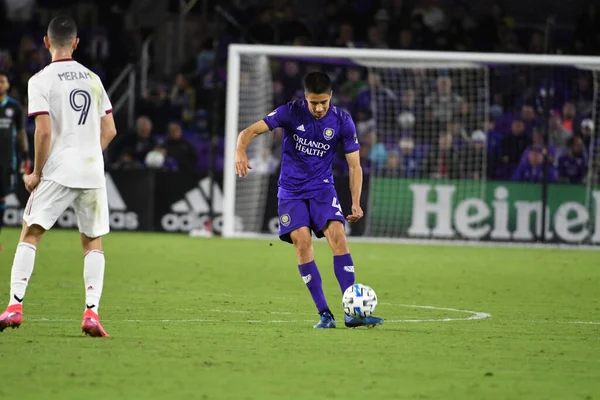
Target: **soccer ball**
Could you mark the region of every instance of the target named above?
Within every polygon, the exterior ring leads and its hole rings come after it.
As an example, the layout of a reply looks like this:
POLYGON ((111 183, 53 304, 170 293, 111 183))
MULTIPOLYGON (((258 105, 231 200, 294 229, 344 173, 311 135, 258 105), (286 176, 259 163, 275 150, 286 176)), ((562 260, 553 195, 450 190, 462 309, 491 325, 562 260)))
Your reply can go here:
POLYGON ((376 292, 370 287, 362 284, 354 284, 346 289, 342 298, 342 303, 345 313, 353 317, 364 318, 372 315, 378 303, 376 292))

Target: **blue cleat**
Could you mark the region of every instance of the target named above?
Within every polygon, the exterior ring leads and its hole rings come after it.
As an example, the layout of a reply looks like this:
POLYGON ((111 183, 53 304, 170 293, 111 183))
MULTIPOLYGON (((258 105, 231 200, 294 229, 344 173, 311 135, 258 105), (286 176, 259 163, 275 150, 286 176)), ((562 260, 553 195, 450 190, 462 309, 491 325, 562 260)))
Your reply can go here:
POLYGON ((319 323, 314 326, 314 328, 321 329, 332 328, 336 328, 336 324, 333 315, 329 312, 326 311, 321 314, 321 318, 319 323))
POLYGON ((370 328, 383 324, 384 320, 381 318, 370 316, 362 318, 357 318, 346 314, 345 317, 345 326, 349 328, 355 328, 363 326, 370 328))

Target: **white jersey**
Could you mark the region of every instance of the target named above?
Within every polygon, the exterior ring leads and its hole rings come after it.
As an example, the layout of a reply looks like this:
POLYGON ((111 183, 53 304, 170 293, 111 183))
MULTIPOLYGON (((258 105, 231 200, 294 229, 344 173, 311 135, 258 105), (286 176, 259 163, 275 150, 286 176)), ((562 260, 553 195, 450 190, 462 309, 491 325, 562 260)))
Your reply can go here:
POLYGON ((28 85, 28 116, 49 114, 51 122, 51 140, 49 156, 42 171, 42 179, 56 182, 65 187, 86 189, 101 188, 105 186, 103 154, 101 144, 100 118, 112 112, 112 106, 100 78, 94 73, 76 61, 70 59, 53 62, 30 79, 28 85))

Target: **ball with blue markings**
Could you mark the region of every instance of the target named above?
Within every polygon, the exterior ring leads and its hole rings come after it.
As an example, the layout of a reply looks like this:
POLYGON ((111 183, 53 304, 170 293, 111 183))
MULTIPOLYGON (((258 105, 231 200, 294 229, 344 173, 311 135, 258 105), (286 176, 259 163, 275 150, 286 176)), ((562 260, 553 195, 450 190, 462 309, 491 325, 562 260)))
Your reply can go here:
POLYGON ((346 289, 342 297, 342 305, 346 314, 353 317, 362 318, 370 316, 374 313, 378 301, 375 291, 369 286, 361 284, 354 284, 346 289))

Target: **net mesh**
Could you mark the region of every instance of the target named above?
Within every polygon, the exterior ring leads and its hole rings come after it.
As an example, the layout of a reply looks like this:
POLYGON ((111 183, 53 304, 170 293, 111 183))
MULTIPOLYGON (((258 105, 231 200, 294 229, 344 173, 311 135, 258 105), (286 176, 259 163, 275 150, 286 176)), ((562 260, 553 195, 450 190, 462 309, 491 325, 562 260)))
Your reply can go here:
MULTIPOLYGON (((539 240, 541 236, 542 200, 540 160, 547 154, 549 179, 555 183, 548 191, 547 238, 552 239, 562 216, 556 216, 567 192, 578 198, 588 214, 585 225, 591 231, 595 226, 600 164, 596 128, 600 122, 597 98, 598 72, 585 67, 572 67, 469 63, 387 62, 362 59, 309 59, 242 55, 239 111, 239 131, 259 120, 279 105, 303 97, 302 77, 315 69, 328 73, 334 84, 333 103, 353 115, 361 145, 360 155, 365 177, 365 226, 358 235, 389 238, 410 237, 456 238, 464 239, 539 240), (571 156, 570 150, 581 137, 584 155, 571 156), (538 183, 523 187, 522 182, 538 183), (553 110, 546 118, 546 108, 553 110)), ((274 210, 276 191, 272 189, 278 173, 282 131, 259 136, 250 147, 248 155, 254 169, 246 180, 237 179, 235 209, 242 222, 235 228, 238 233, 275 233, 277 224, 265 220, 274 210)), ((333 162, 334 177, 348 177, 348 167, 341 153, 333 162)), ((581 235, 579 242, 589 241, 589 236, 581 235)))
POLYGON ((449 69, 422 66, 418 68, 368 68, 369 98, 369 114, 374 123, 359 124, 359 136, 367 154, 365 161, 366 171, 372 178, 369 196, 370 200, 366 234, 372 236, 399 237, 407 234, 407 223, 398 223, 398 217, 412 215, 415 204, 413 200, 415 190, 426 190, 432 178, 440 184, 447 181, 462 180, 466 183, 456 187, 454 195, 471 198, 483 198, 486 178, 486 155, 484 123, 488 114, 487 89, 487 69, 482 67, 456 68, 449 69))
MULTIPOLYGON (((251 142, 247 150, 248 157, 250 164, 254 168, 247 178, 238 180, 236 187, 236 204, 235 211, 237 231, 254 232, 260 232, 262 225, 268 189, 270 171, 264 168, 262 161, 265 156, 271 157, 272 135, 262 135, 251 142)), ((240 107, 238 115, 238 132, 261 119, 273 109, 273 77, 268 57, 261 55, 246 55, 240 58, 240 78, 239 97, 240 107)))

